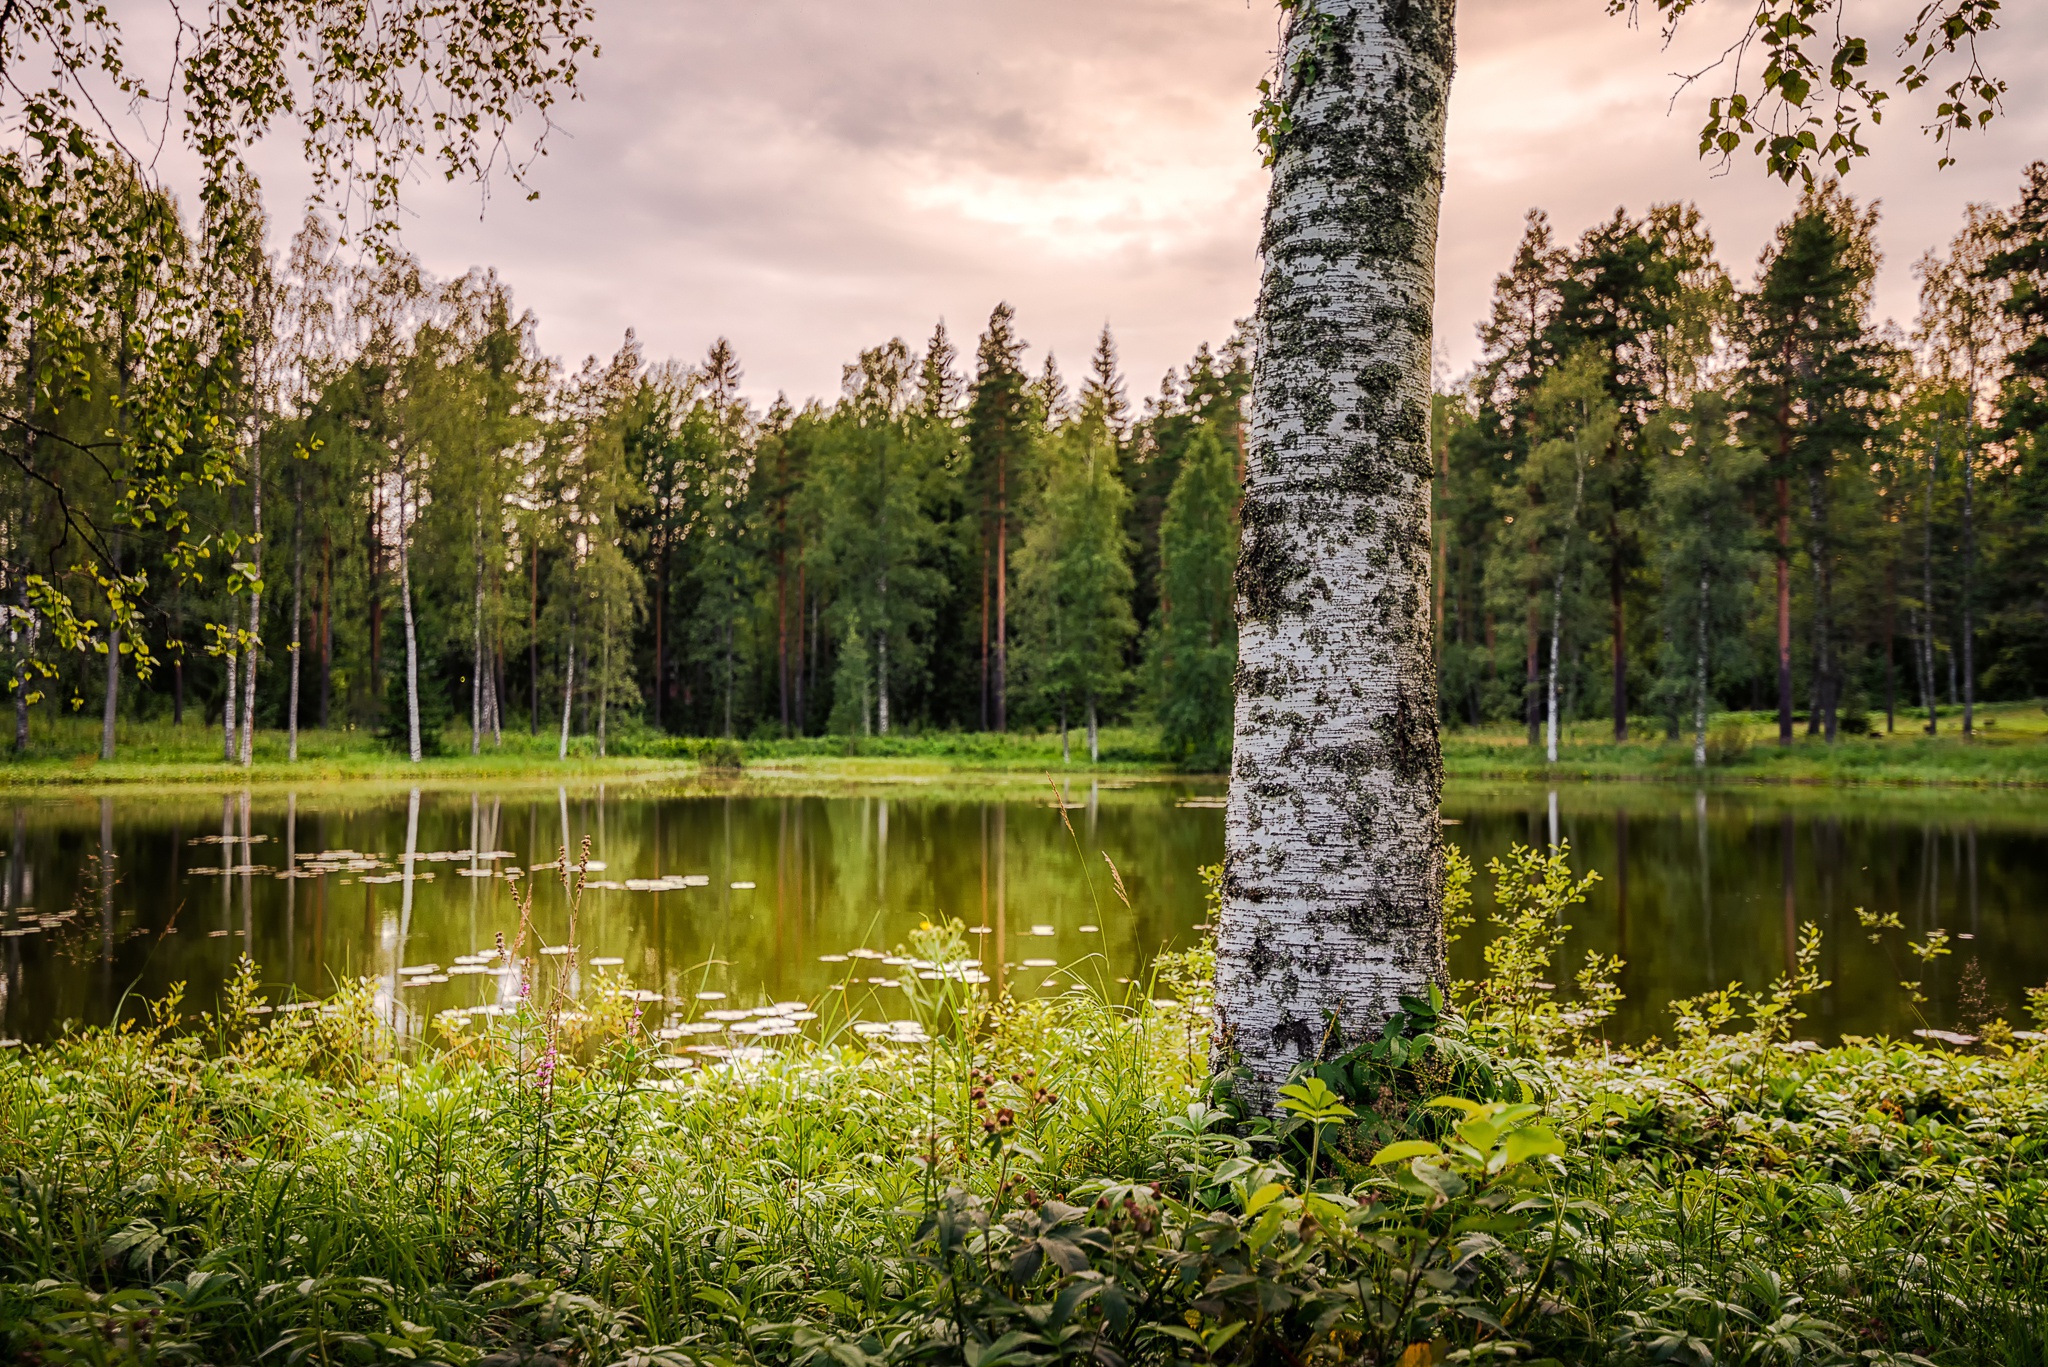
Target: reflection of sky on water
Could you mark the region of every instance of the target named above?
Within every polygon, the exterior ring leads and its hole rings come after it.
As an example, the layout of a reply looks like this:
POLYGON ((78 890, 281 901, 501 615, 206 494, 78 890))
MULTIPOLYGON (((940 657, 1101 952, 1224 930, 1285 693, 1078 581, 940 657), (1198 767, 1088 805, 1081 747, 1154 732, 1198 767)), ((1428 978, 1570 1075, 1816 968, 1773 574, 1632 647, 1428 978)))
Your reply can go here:
MULTIPOLYGON (((558 959, 575 982, 600 972, 632 985, 668 1025, 716 1010, 812 1009, 842 990, 857 1013, 885 1022, 905 1009, 890 956, 923 921, 957 917, 970 928, 971 969, 1015 990, 1136 981, 1161 945, 1186 945, 1202 915, 1198 865, 1220 858, 1223 815, 1213 785, 1068 782, 1060 800, 1034 785, 873 788, 830 795, 626 789, 275 793, 36 799, 12 806, 0 898, 0 1034, 34 1038, 187 982, 190 1008, 208 1006, 238 956, 250 953, 268 984, 323 996, 341 979, 372 978, 380 1009, 414 1031, 444 1009, 508 1007, 519 985, 490 962, 498 936, 517 932, 520 897, 532 892, 532 933, 548 950, 566 950, 571 927, 560 854, 591 852, 573 959, 558 959), (1132 901, 1127 911, 1112 886, 1111 860, 1132 901)), ((1456 787, 1446 796, 1447 835, 1481 866, 1480 929, 1490 908, 1484 864, 1516 842, 1570 841, 1576 866, 1601 872, 1552 977, 1568 983, 1587 949, 1624 957, 1621 1038, 1669 1032, 1666 1001, 1740 979, 1759 987, 1783 969, 1801 921, 1824 931, 1823 972, 1835 985, 1813 1005, 1809 1032, 1820 1037, 1968 1023, 1977 998, 2016 1013, 2024 988, 2048 982, 2048 943, 2034 929, 2048 900, 2048 798, 2002 795, 1776 794, 1608 784, 1557 789, 1456 787), (1950 932, 1952 954, 1923 972, 1904 947, 1936 927, 1950 932), (1906 929, 1872 945, 1856 922, 1856 907, 1898 914, 1906 929), (1904 976, 1924 980, 1924 1023, 1897 984, 1904 976)), ((1478 975, 1480 932, 1455 948, 1454 973, 1478 975)))

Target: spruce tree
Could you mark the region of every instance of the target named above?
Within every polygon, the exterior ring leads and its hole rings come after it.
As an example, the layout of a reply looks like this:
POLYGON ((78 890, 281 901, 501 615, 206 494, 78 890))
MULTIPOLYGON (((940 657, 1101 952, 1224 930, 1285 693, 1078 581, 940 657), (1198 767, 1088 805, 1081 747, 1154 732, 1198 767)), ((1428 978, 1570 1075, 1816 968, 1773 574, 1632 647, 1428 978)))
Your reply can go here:
POLYGON ((1085 719, 1091 763, 1098 759, 1100 712, 1117 701, 1127 679, 1126 648, 1137 628, 1130 609, 1132 578, 1123 520, 1128 493, 1116 470, 1116 445, 1101 420, 1079 417, 1052 434, 1046 441, 1043 494, 1025 534, 1018 565, 1020 659, 1025 679, 1044 714, 1058 720, 1063 735, 1074 716, 1085 719))
POLYGON ((977 348, 977 368, 965 422, 971 493, 980 506, 982 576, 980 622, 981 690, 980 723, 983 729, 1007 729, 1010 552, 1015 530, 1016 493, 1028 467, 1036 436, 1030 382, 1020 365, 1025 343, 1016 335, 1014 310, 1006 303, 997 304, 977 348))
POLYGON ((1149 659, 1163 749, 1189 767, 1207 772, 1228 766, 1237 653, 1233 587, 1239 532, 1236 510, 1241 494, 1233 451, 1213 424, 1198 427, 1183 456, 1161 523, 1157 618, 1150 632, 1149 659))

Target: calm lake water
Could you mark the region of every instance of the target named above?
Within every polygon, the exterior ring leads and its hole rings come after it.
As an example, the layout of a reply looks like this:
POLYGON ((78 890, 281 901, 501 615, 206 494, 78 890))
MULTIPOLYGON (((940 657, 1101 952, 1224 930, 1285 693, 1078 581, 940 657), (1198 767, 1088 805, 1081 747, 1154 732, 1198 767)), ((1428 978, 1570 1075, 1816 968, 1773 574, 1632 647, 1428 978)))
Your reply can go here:
MULTIPOLYGON (((857 1012, 888 1019, 896 970, 852 951, 890 952, 923 920, 954 915, 975 929, 986 972, 1016 990, 1060 990, 1073 980, 1139 979, 1154 952, 1191 942, 1203 917, 1199 866, 1221 858, 1223 812, 1213 784, 1075 781, 1058 804, 1044 784, 873 785, 838 790, 660 785, 411 792, 386 788, 0 799, 0 1036, 35 1040, 186 983, 191 1006, 208 1005, 239 955, 252 955, 267 983, 317 996, 358 975, 378 978, 387 1007, 413 1028, 441 1009, 491 1004, 506 987, 472 959, 518 923, 511 869, 531 870, 589 839, 594 863, 578 936, 585 965, 610 968, 688 1011, 820 999, 850 985, 857 1012), (1121 874, 1132 908, 1116 899, 1105 853, 1121 874)), ((2024 988, 2048 983, 2048 795, 1695 792, 1636 784, 1557 788, 1452 786, 1445 799, 1446 833, 1481 865, 1516 842, 1570 841, 1575 864, 1603 876, 1574 916, 1561 982, 1588 948, 1623 955, 1628 1000, 1614 1034, 1633 1040, 1668 1029, 1667 1001, 1739 979, 1758 987, 1784 968, 1799 921, 1825 931, 1824 971, 1834 984, 1814 1006, 1806 1032, 1817 1037, 1972 1024, 1986 1006, 2017 1012, 2024 988), (1949 931, 1952 954, 1922 972, 1904 946, 1934 927, 1949 931), (1897 913, 1907 930, 1873 946, 1857 923, 1855 908, 1897 913), (1897 983, 1918 976, 1929 1001, 1917 1016, 1897 983)), ((547 944, 567 940, 569 903, 558 880, 537 871, 536 925, 547 944)), ((1476 976, 1481 931, 1455 947, 1454 971, 1476 976)))

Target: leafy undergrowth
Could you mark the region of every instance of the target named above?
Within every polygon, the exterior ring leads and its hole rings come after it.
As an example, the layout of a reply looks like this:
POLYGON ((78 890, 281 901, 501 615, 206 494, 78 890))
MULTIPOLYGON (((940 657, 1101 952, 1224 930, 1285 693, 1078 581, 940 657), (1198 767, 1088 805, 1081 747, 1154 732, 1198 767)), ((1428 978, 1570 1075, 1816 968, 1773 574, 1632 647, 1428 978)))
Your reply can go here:
MULTIPOLYGON (((350 987, 319 1009, 261 1011, 252 968, 218 1014, 180 1022, 175 999, 142 1022, 0 1057, 0 1359, 30 1363, 351 1362, 738 1364, 1274 1363, 2011 1363, 2048 1363, 2048 1054, 2022 1036, 1960 1052, 1875 1040, 1825 1050, 1798 1040, 1799 1000, 1816 986, 1817 938, 1785 981, 1680 1004, 1673 1044, 1624 1054, 1599 1043, 1614 965, 1591 961, 1565 999, 1545 983, 1563 914, 1583 890, 1558 857, 1521 851, 1497 870, 1505 909, 1484 982, 1410 1001, 1383 1032, 1298 1071, 1272 1121, 1251 1115, 1234 1074, 1206 1077, 1207 953, 1168 960, 1144 997, 989 1000, 951 927, 921 933, 904 981, 916 1020, 877 1040, 842 1027, 693 1067, 645 1028, 632 995, 541 960, 522 966, 515 1006, 424 1046, 401 1049, 381 1023, 372 986, 350 987)), ((1453 914, 1461 912, 1469 869, 1454 865, 1453 914)))

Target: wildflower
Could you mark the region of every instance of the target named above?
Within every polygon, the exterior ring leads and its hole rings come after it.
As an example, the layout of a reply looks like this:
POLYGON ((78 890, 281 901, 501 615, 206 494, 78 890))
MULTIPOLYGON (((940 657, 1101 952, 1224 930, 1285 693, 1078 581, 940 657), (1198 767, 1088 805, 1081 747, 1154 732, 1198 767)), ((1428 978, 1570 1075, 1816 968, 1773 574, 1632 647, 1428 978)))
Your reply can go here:
POLYGON ((540 1058, 536 1071, 535 1084, 538 1088, 545 1089, 551 1087, 557 1060, 557 1049, 551 1042, 540 1058))

